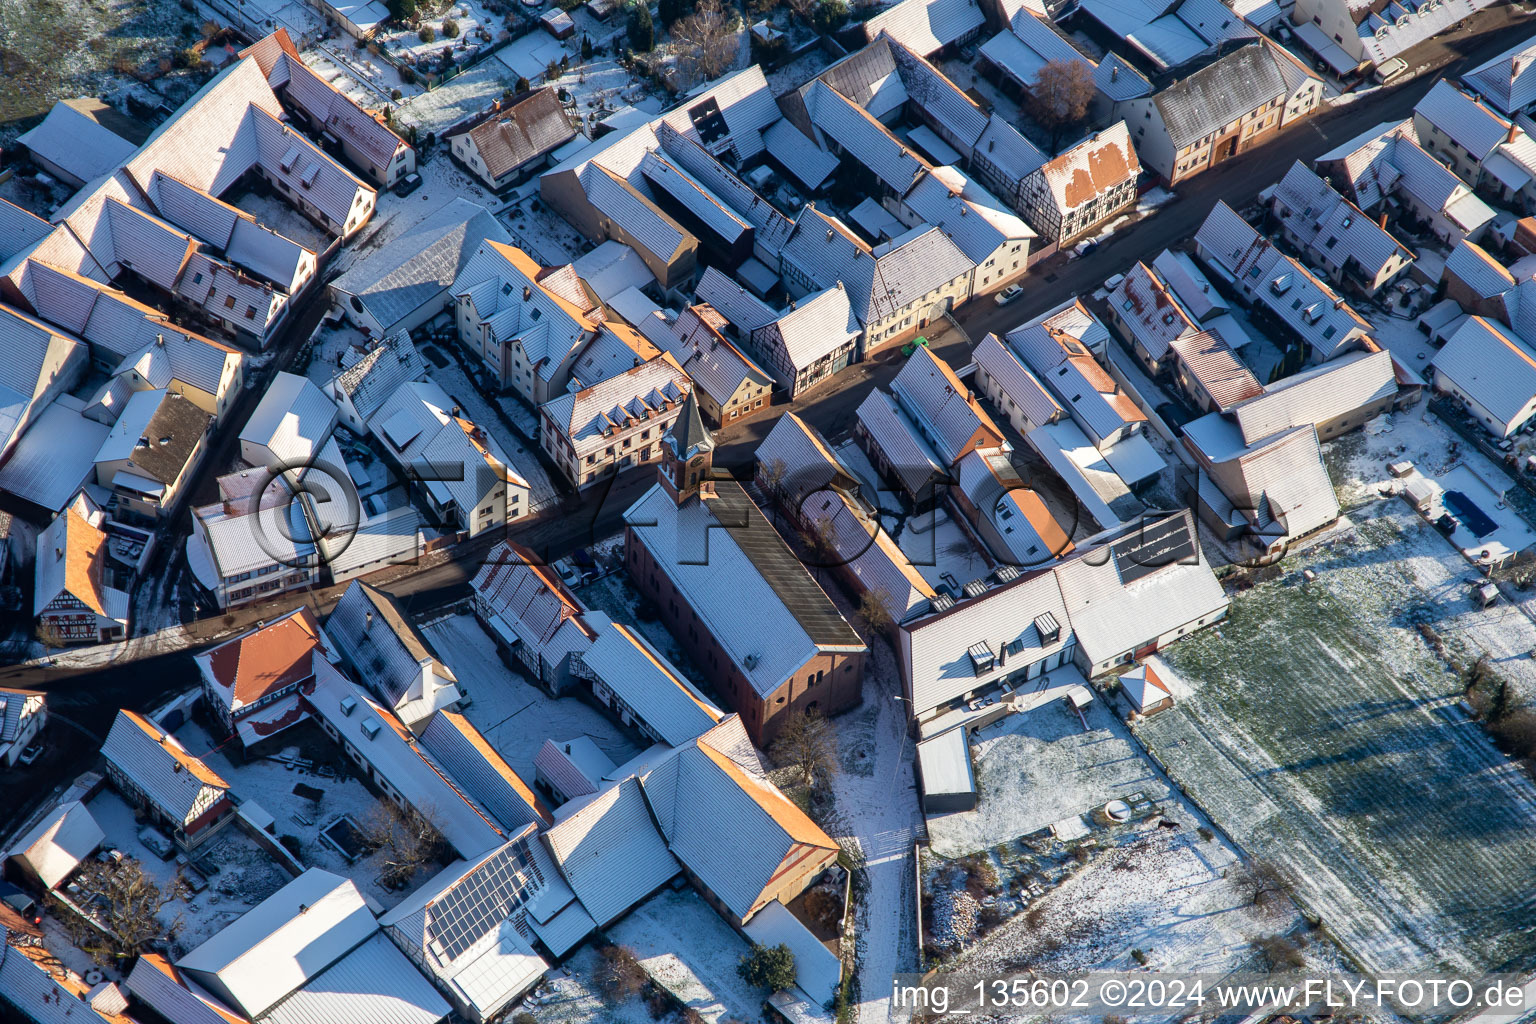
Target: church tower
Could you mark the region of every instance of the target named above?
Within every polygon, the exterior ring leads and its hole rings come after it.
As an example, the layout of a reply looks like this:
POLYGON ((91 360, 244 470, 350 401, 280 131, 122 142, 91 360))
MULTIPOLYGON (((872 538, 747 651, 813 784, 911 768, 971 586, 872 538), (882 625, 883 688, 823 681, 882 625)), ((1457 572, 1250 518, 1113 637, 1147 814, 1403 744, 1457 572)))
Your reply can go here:
POLYGON ((712 480, 714 440, 702 421, 694 393, 690 389, 679 414, 663 441, 663 461, 659 469, 662 484, 679 507, 696 498, 705 502, 716 497, 712 480))

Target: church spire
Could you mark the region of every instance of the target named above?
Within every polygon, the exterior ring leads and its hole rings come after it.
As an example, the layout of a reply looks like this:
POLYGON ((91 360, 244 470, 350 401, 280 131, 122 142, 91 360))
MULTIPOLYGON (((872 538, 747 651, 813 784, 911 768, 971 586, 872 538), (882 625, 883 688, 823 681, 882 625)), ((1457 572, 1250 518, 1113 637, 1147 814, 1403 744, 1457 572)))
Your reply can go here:
POLYGON ((689 390, 678 415, 662 442, 665 447, 665 457, 660 470, 661 479, 677 505, 682 505, 695 497, 707 501, 715 496, 712 481, 712 463, 715 441, 703 422, 694 393, 689 390))

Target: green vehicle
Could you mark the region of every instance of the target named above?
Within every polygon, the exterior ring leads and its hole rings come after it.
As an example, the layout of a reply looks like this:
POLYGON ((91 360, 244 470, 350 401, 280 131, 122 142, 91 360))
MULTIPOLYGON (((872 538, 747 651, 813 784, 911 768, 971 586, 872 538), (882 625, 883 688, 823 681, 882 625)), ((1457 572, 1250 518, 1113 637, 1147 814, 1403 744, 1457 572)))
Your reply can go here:
POLYGON ((901 348, 902 356, 910 356, 920 347, 927 347, 929 343, 925 336, 919 336, 901 348))

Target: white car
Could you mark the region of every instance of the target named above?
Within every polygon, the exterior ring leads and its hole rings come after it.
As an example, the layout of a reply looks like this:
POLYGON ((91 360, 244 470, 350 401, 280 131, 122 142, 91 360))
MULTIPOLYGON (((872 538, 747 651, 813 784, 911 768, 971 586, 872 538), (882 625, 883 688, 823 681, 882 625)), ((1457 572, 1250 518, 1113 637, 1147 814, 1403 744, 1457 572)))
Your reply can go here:
POLYGON ((998 292, 995 298, 995 302, 1000 306, 1008 304, 1021 296, 1023 291, 1022 286, 1015 284, 1007 287, 998 292))
POLYGON ((1108 278, 1103 282, 1104 288, 1108 291, 1112 291, 1116 288, 1124 281, 1124 274, 1115 274, 1108 278))

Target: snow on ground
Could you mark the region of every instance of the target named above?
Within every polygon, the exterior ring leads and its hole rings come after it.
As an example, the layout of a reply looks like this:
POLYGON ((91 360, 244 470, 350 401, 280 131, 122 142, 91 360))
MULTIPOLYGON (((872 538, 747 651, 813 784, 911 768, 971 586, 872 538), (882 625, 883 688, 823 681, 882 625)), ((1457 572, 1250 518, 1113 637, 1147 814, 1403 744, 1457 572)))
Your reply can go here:
POLYGON ((928 825, 933 852, 944 857, 956 857, 993 847, 1075 815, 1087 813, 1109 800, 1139 793, 1157 802, 1168 797, 1168 785, 1132 741, 1126 728, 1101 697, 1084 711, 1091 731, 1085 733, 1081 722, 1066 700, 1057 700, 1027 712, 1012 714, 975 732, 972 743, 979 802, 974 810, 929 816, 928 825))
MULTIPOLYGON (((341 749, 311 722, 295 726, 273 743, 281 754, 310 760, 316 766, 329 765, 335 777, 325 777, 264 756, 240 763, 227 756, 198 724, 190 723, 175 732, 178 740, 230 783, 241 802, 257 804, 275 818, 277 836, 292 835, 301 842, 299 860, 307 867, 318 867, 353 879, 359 890, 386 908, 396 905, 409 890, 388 890, 376 882, 387 854, 376 852, 351 864, 332 846, 320 838, 321 831, 345 814, 361 827, 379 821, 385 809, 380 799, 357 776, 341 749), (294 793, 298 783, 323 791, 323 797, 316 803, 294 793)), ((414 881, 412 888, 431 872, 429 868, 414 881)), ((276 868, 275 862, 263 853, 265 860, 276 868)))
POLYGON ((530 508, 535 511, 547 503, 558 499, 558 493, 531 440, 533 419, 531 411, 509 396, 497 401, 503 416, 468 378, 458 362, 460 355, 458 348, 417 339, 420 350, 427 362, 428 376, 435 381, 472 417, 473 421, 486 429, 502 446, 513 468, 528 481, 530 489, 530 508), (522 436, 508 430, 503 414, 517 427, 522 436), (508 415, 515 410, 521 415, 508 415))
POLYGON ((1178 197, 1173 193, 1158 185, 1141 195, 1137 203, 1136 210, 1138 214, 1145 214, 1173 202, 1178 197))
POLYGON ((740 1022, 760 1019, 759 1008, 768 993, 745 982, 737 973, 737 964, 751 947, 690 886, 677 891, 666 887, 607 930, 614 943, 631 949, 654 980, 711 1024, 729 1018, 740 1022))
POLYGON ((274 195, 265 195, 249 191, 238 197, 230 199, 231 204, 252 215, 259 223, 277 233, 317 253, 323 251, 332 242, 332 237, 301 214, 291 205, 274 195))
MULTIPOLYGON (((157 916, 169 928, 181 924, 171 946, 178 957, 204 942, 289 881, 287 873, 231 822, 196 852, 196 863, 207 866, 208 888, 201 893, 168 903, 157 916)), ((180 871, 175 859, 164 860, 139 842, 138 834, 145 825, 136 819, 136 811, 109 787, 91 799, 86 806, 105 834, 103 849, 116 849, 139 862, 145 874, 165 891, 174 884, 180 871)))
POLYGON ((1465 665, 1486 649, 1494 671, 1528 692, 1536 628, 1516 608, 1474 609, 1465 582, 1473 573, 1445 540, 1394 499, 1353 513, 1356 526, 1281 562, 1281 574, 1235 596, 1228 622, 1181 640, 1163 655, 1196 690, 1192 697, 1137 726, 1137 735, 1160 757, 1177 783, 1250 854, 1277 863, 1306 907, 1320 917, 1348 955, 1366 970, 1528 970, 1536 957, 1527 904, 1536 874, 1536 785, 1497 751, 1461 708, 1462 681, 1422 640, 1415 625, 1428 624, 1465 665), (1318 574, 1311 583, 1300 582, 1303 567, 1318 574))
POLYGON ((886 1024, 907 1014, 890 1002, 892 975, 917 969, 916 902, 914 850, 915 826, 920 823, 913 760, 915 751, 906 731, 907 707, 899 698, 899 674, 891 646, 879 637, 872 644, 865 680, 863 708, 831 719, 839 740, 840 757, 853 762, 854 770, 841 771, 832 781, 839 809, 846 818, 852 834, 832 836, 847 845, 856 845, 863 854, 868 887, 859 901, 857 928, 859 947, 857 1020, 862 1024, 886 1024))
POLYGON ((518 1011, 531 1013, 537 1024, 654 1024, 654 1019, 641 998, 637 996, 618 1004, 611 1003, 598 989, 594 979, 601 960, 592 944, 583 946, 568 959, 562 967, 551 971, 530 998, 524 1000, 518 1011))
MULTIPOLYGON (((631 585, 627 573, 621 570, 575 588, 579 600, 588 607, 606 614, 615 621, 634 628, 659 650, 688 678, 721 707, 726 707, 698 669, 691 657, 658 617, 646 622, 638 613, 641 598, 631 585)), ((617 554, 622 559, 622 535, 620 535, 617 554)))
POLYGON ((538 198, 536 188, 530 188, 524 197, 510 207, 500 219, 518 245, 545 266, 556 266, 571 262, 591 247, 585 238, 573 227, 538 198))
POLYGON ((464 713, 519 775, 531 782, 534 777, 533 759, 546 739, 562 741, 586 734, 616 764, 623 764, 642 751, 608 716, 575 696, 553 698, 502 662, 491 638, 471 615, 458 614, 424 624, 419 628, 440 658, 447 664, 474 701, 464 713))
POLYGON ((1372 315, 1373 337, 1403 363, 1416 372, 1426 376, 1430 373, 1429 364, 1437 351, 1417 326, 1417 317, 1404 317, 1378 311, 1372 315))
MULTIPOLYGON (((1045 971, 1136 970, 1141 966, 1131 952, 1140 949, 1150 970, 1223 973, 1256 967, 1251 940, 1262 935, 1283 934, 1302 925, 1295 906, 1280 898, 1256 907, 1236 850, 1217 835, 1208 840, 1197 830, 1202 821, 1192 809, 1176 804, 1118 834, 1059 886, 1032 900, 1029 915, 1017 915, 985 936, 953 965, 958 971, 994 973, 1031 968, 1045 971), (1178 821, 1177 830, 1159 827, 1160 820, 1178 821)), ((1314 946, 1317 958, 1330 965, 1337 957, 1329 945, 1314 946)))

